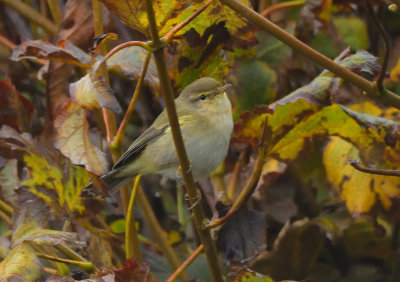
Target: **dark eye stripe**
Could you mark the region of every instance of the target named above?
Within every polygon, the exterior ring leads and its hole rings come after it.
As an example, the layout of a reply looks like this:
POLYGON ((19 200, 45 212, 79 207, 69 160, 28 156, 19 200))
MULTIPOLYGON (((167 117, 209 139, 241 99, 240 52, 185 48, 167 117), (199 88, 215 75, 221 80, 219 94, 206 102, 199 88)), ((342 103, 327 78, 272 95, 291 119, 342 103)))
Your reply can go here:
POLYGON ((207 94, 202 94, 202 95, 195 97, 197 98, 192 98, 191 101, 193 102, 201 100, 204 100, 210 97, 214 97, 216 94, 216 92, 212 92, 207 94))

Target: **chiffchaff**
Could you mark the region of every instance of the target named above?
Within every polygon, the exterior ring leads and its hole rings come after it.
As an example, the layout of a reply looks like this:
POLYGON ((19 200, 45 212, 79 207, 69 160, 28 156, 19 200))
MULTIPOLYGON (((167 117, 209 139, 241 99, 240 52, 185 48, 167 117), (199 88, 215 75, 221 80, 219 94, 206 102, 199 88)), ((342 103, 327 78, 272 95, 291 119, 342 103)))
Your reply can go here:
MULTIPOLYGON (((186 87, 175 101, 180 126, 185 146, 191 165, 191 170, 195 180, 208 176, 223 160, 227 153, 233 126, 231 104, 225 92, 231 86, 228 84, 220 87, 214 78, 202 78, 195 81, 186 87)), ((117 191, 134 176, 138 174, 159 174, 175 180, 178 175, 179 162, 176 152, 166 110, 164 109, 151 126, 137 138, 115 164, 110 172, 100 178, 110 190, 111 195, 117 191)), ((89 184, 85 189, 86 194, 91 191, 93 184, 89 184)))

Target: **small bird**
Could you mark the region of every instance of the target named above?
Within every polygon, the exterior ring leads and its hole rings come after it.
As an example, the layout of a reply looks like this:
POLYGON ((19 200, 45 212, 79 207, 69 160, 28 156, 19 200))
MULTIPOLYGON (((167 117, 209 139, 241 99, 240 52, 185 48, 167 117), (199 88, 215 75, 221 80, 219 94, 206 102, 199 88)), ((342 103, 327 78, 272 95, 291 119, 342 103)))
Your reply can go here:
MULTIPOLYGON (((233 122, 230 102, 225 91, 230 88, 230 83, 220 87, 215 79, 206 77, 197 80, 187 86, 175 100, 176 108, 183 139, 188 156, 191 163, 191 170, 195 180, 207 177, 223 160, 227 153, 233 128, 233 122)), ((158 174, 173 179, 179 178, 179 162, 176 152, 166 110, 165 108, 149 128, 140 135, 114 165, 111 171, 100 178, 109 189, 110 196, 116 192, 134 176, 138 174, 158 174)), ((94 184, 90 183, 85 188, 83 193, 91 194, 94 184)))

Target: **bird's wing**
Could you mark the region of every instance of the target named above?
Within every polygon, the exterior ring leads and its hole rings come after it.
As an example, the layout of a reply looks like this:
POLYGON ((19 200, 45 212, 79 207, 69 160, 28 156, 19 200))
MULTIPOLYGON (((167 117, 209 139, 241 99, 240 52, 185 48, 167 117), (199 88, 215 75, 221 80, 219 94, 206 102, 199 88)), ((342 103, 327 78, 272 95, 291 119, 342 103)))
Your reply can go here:
MULTIPOLYGON (((169 124, 166 110, 164 110, 156 119, 151 126, 144 132, 132 143, 128 149, 113 166, 113 170, 121 167, 128 163, 132 162, 140 153, 144 150, 148 143, 164 134, 170 126, 169 124)), ((191 110, 186 107, 181 104, 183 103, 177 103, 176 106, 179 113, 179 122, 182 126, 182 120, 187 116, 191 116, 191 110)))
POLYGON ((132 162, 140 153, 144 150, 148 143, 162 135, 166 130, 169 126, 170 125, 166 125, 166 126, 160 128, 154 127, 155 126, 149 128, 138 137, 131 145, 128 149, 113 166, 113 170, 121 167, 128 163, 132 162))

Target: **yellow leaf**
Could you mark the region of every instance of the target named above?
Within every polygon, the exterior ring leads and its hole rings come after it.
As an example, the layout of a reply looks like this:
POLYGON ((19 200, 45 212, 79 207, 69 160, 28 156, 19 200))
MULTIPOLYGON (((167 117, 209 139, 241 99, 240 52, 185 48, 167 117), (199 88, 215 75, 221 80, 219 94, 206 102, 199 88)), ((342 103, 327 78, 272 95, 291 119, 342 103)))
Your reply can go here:
POLYGON ((326 147, 323 159, 329 181, 337 191, 341 197, 346 203, 348 209, 351 213, 358 214, 369 213, 376 205, 380 205, 384 210, 389 211, 392 207, 395 201, 399 199, 400 195, 400 178, 392 176, 385 176, 365 173, 357 170, 347 163, 349 159, 359 159, 359 152, 354 146, 340 138, 333 136, 331 141, 326 147))
POLYGON ((40 281, 41 275, 41 265, 39 260, 36 256, 33 251, 29 246, 23 244, 18 246, 17 246, 10 251, 6 257, 0 264, 0 276, 2 281, 40 281))
POLYGON ((89 181, 89 177, 85 170, 76 166, 70 166, 68 177, 65 181, 63 175, 59 168, 48 163, 46 159, 40 156, 31 153, 25 155, 24 158, 26 165, 30 172, 31 177, 23 182, 23 185, 28 187, 31 192, 44 200, 46 204, 50 206, 54 205, 55 199, 47 194, 43 188, 50 190, 54 190, 58 196, 58 203, 62 208, 66 207, 70 211, 76 211, 80 213, 84 211, 80 196, 82 190, 89 181))

